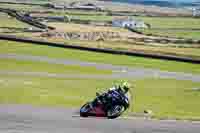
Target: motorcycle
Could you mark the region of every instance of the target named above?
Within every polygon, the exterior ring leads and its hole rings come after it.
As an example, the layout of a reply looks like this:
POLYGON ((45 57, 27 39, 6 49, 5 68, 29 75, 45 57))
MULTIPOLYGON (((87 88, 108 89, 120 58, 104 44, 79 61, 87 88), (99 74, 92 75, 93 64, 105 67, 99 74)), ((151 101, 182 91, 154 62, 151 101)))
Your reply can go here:
POLYGON ((119 117, 122 113, 128 109, 130 104, 129 102, 129 98, 125 96, 125 95, 118 92, 112 92, 112 95, 108 100, 107 95, 109 95, 105 93, 101 95, 98 93, 97 92, 97 97, 92 101, 88 102, 81 107, 80 110, 80 116, 83 117, 95 116, 96 117, 107 117, 109 119, 113 119, 119 117))

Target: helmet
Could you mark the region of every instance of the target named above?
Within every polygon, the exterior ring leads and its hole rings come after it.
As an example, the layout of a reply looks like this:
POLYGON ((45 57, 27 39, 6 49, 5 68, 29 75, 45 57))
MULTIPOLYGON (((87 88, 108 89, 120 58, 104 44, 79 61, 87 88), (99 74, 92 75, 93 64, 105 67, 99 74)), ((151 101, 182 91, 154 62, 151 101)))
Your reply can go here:
POLYGON ((124 94, 126 94, 129 90, 131 87, 131 85, 127 82, 123 82, 121 86, 121 88, 124 94))

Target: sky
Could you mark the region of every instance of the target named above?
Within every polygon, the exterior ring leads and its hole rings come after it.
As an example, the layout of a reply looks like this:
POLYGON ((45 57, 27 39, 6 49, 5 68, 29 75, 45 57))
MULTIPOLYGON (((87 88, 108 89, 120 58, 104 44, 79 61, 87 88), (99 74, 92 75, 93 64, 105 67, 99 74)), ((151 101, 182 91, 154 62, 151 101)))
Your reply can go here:
POLYGON ((182 2, 200 2, 200 0, 157 0, 160 1, 170 1, 175 2, 173 1, 182 2))

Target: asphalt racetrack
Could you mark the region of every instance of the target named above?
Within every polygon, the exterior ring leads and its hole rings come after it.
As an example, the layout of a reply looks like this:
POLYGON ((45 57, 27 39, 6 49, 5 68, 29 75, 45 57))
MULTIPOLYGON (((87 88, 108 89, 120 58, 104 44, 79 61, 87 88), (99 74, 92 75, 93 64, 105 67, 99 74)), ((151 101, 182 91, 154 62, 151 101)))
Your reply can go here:
POLYGON ((69 75, 55 74, 51 74, 43 72, 28 72, 4 71, 0 70, 0 74, 21 75, 28 75, 43 76, 50 77, 48 76, 55 77, 71 77, 90 78, 101 78, 105 79, 109 78, 113 79, 124 78, 138 79, 139 78, 166 78, 180 80, 189 80, 195 82, 200 82, 200 75, 196 74, 185 73, 179 72, 174 72, 162 71, 155 69, 139 68, 131 67, 116 65, 107 64, 91 62, 81 61, 77 60, 63 59, 47 58, 49 57, 41 56, 24 55, 18 54, 0 54, 0 59, 12 59, 30 61, 48 62, 50 64, 54 64, 73 65, 86 66, 90 66, 95 67, 100 70, 104 69, 105 70, 110 70, 114 73, 110 75, 82 75, 84 74, 76 75, 69 75))
POLYGON ((80 118, 77 112, 77 109, 56 108, 40 107, 35 107, 27 105, 0 105, 0 132, 3 133, 199 133, 200 129, 200 122, 178 121, 169 121, 148 120, 133 118, 135 119, 120 118, 112 120, 101 118, 80 118))

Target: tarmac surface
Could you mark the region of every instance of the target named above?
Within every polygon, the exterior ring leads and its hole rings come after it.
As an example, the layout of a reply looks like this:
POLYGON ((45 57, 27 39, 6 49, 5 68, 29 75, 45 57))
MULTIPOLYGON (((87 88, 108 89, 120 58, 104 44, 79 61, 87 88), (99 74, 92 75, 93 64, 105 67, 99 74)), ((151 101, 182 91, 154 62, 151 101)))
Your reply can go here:
POLYGON ((200 129, 200 122, 179 121, 161 120, 163 121, 155 120, 149 120, 134 118, 133 119, 121 118, 110 120, 103 118, 80 118, 77 112, 77 109, 56 108, 44 107, 35 107, 28 105, 0 105, 0 132, 3 133, 199 133, 200 129))

